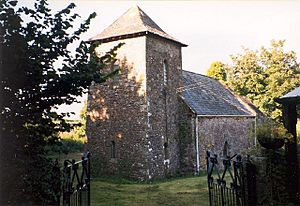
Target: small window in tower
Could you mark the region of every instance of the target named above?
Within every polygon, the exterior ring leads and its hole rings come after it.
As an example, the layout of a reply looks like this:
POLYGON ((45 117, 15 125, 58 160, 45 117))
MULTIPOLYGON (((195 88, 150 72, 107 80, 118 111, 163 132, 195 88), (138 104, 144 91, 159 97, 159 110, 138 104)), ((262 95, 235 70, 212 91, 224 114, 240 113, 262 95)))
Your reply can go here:
POLYGON ((116 148, 115 141, 111 141, 111 158, 116 158, 116 148))
POLYGON ((168 65, 166 60, 164 60, 163 63, 163 76, 164 86, 166 86, 168 82, 168 65))
POLYGON ((163 146, 164 146, 164 153, 165 159, 169 159, 168 145, 168 144, 166 141, 163 146))
POLYGON ((115 62, 113 65, 114 79, 116 82, 119 78, 119 66, 118 62, 115 62))

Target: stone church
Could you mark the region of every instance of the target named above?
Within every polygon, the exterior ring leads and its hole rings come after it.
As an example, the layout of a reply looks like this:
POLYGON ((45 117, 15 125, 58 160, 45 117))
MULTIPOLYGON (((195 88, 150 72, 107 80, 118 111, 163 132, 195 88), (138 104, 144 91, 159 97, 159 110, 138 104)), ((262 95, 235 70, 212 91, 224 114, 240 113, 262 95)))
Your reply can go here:
POLYGON ((221 155, 228 155, 240 152, 253 144, 254 140, 251 136, 255 128, 259 111, 248 101, 237 96, 227 88, 217 81, 209 77, 191 72, 182 70, 182 55, 181 48, 188 46, 166 33, 143 11, 135 5, 127 11, 100 34, 90 39, 101 43, 97 49, 98 54, 102 55, 121 42, 125 43, 117 52, 116 61, 106 67, 105 72, 109 73, 118 68, 119 73, 104 83, 91 85, 88 97, 88 112, 87 125, 88 147, 92 154, 92 167, 95 174, 102 175, 119 175, 140 180, 147 180, 166 177, 181 174, 196 174, 206 167, 205 158, 206 150, 212 150, 221 155))

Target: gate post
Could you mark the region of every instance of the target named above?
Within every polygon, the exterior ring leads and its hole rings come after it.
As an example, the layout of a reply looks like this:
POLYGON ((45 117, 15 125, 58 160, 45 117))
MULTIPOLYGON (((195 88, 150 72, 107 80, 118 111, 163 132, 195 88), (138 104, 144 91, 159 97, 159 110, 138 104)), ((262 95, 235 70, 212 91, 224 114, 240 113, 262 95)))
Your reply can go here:
POLYGON ((212 176, 211 178, 210 165, 210 153, 211 152, 207 151, 206 159, 207 165, 207 178, 208 184, 209 198, 210 206, 212 205, 211 189, 211 180, 212 176))
POLYGON ((63 178, 63 205, 69 206, 70 204, 70 192, 69 192, 71 188, 70 182, 71 180, 71 169, 72 168, 68 167, 68 161, 66 160, 64 161, 63 178))
POLYGON ((91 183, 90 178, 91 165, 90 162, 90 152, 87 152, 87 167, 88 165, 87 171, 88 169, 87 176, 88 182, 87 186, 88 192, 88 206, 92 205, 91 204, 91 202, 90 199, 91 201, 90 194, 91 191, 90 186, 90 181, 91 183))
POLYGON ((247 161, 245 164, 245 171, 246 185, 246 189, 247 205, 251 206, 255 206, 257 205, 256 188, 256 166, 253 164, 248 160, 247 161))

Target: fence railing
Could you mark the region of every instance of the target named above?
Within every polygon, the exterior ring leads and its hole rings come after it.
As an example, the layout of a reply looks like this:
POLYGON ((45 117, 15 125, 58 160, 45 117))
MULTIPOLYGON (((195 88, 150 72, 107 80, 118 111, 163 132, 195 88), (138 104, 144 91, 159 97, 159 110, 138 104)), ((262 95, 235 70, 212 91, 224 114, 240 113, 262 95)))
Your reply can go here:
POLYGON ((255 176, 251 175, 252 177, 246 178, 246 171, 250 173, 252 172, 250 165, 247 165, 245 172, 241 156, 236 154, 231 157, 226 157, 222 159, 223 160, 218 159, 217 155, 207 151, 207 177, 209 193, 209 198, 210 206, 242 206, 251 205, 255 205, 255 201, 252 199, 254 194, 252 185, 249 185, 249 180, 255 176))
POLYGON ((63 203, 64 206, 90 206, 90 153, 87 153, 86 155, 82 157, 82 160, 76 162, 75 160, 70 161, 65 159, 63 173, 62 175, 63 181, 62 185, 63 203))

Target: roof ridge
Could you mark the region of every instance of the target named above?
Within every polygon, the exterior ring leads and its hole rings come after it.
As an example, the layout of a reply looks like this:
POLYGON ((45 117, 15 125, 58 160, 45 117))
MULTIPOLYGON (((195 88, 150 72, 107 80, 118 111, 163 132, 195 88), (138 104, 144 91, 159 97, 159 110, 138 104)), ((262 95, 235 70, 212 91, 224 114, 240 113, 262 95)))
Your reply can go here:
MULTIPOLYGON (((160 28, 149 16, 149 15, 146 14, 140 7, 136 6, 139 11, 138 15, 139 15, 141 22, 142 20, 143 25, 147 31, 148 28, 147 27, 148 24, 146 24, 147 22, 145 21, 150 20, 151 22, 152 25, 153 23, 153 27, 154 27, 160 31, 164 32, 165 33, 167 32, 163 31, 164 30, 160 28)), ((152 28, 151 26, 150 28, 152 28)))
POLYGON ((143 13, 150 18, 138 5, 136 5, 134 6, 129 9, 128 8, 128 12, 133 9, 136 8, 138 11, 138 18, 139 16, 138 21, 139 19, 141 23, 143 28, 144 28, 145 31, 147 31, 147 27, 146 27, 142 18, 142 14, 140 13, 143 13))
POLYGON ((190 71, 186 70, 182 70, 182 71, 191 73, 205 77, 219 82, 219 81, 209 76, 202 74, 190 71))

